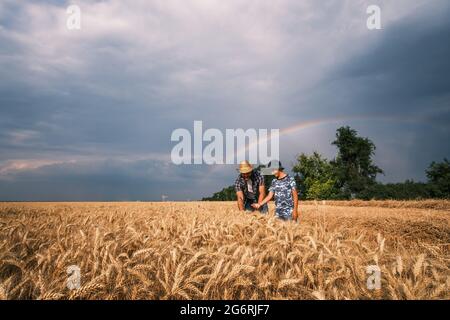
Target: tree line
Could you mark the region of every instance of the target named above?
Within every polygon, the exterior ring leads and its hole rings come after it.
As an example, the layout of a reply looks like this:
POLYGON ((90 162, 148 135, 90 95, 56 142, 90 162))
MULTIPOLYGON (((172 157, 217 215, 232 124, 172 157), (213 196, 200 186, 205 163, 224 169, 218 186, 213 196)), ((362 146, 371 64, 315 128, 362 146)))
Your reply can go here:
MULTIPOLYGON (((298 156, 292 170, 297 183, 300 200, 346 200, 350 199, 377 200, 384 200, 391 199, 395 200, 438 199, 450 199, 450 162, 446 158, 441 162, 432 162, 426 170, 427 182, 417 182, 410 180, 400 183, 382 183, 376 180, 378 175, 384 174, 383 170, 374 164, 373 158, 375 154, 376 146, 370 139, 358 136, 358 132, 349 126, 337 128, 335 140, 331 144, 337 147, 337 153, 334 159, 328 160, 316 151, 309 155, 302 153, 298 156)), ((229 186, 215 193, 211 197, 203 198, 202 201, 225 201, 236 200, 234 186, 229 186)), ((273 177, 265 175, 265 183, 267 189, 273 177)), ((261 166, 255 169, 260 170, 261 166)))

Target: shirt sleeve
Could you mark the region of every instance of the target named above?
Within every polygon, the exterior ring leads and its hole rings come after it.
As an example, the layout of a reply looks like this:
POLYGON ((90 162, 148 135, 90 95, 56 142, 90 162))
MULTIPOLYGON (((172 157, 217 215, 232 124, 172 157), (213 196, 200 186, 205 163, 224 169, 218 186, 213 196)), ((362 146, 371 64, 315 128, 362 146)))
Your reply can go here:
POLYGON ((241 191, 243 191, 242 188, 240 181, 240 180, 241 179, 237 178, 234 185, 235 189, 236 192, 241 191))
POLYGON ((274 190, 275 179, 274 178, 271 182, 271 184, 269 188, 269 192, 274 192, 275 188, 274 190))
POLYGON ((259 181, 258 179, 258 186, 264 186, 264 176, 260 174, 258 176, 259 181))
POLYGON ((290 185, 292 189, 297 190, 297 188, 295 180, 292 176, 290 179, 290 185))

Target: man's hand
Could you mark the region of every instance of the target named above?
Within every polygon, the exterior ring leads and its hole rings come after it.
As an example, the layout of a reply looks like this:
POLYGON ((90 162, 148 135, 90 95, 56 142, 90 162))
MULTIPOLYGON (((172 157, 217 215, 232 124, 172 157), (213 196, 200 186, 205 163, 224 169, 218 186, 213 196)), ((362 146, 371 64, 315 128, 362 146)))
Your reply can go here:
POLYGON ((258 203, 253 204, 251 205, 254 209, 258 209, 262 206, 258 203))
POLYGON ((241 211, 244 211, 244 193, 241 191, 237 191, 236 193, 238 209, 241 211))

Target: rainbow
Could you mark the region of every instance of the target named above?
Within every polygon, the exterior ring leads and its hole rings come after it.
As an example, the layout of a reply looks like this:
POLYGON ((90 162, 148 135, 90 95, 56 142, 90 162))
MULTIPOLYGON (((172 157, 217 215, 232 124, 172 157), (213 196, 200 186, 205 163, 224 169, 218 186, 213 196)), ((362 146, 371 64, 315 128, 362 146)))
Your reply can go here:
MULTIPOLYGON (((333 118, 326 118, 304 121, 300 122, 291 126, 281 129, 279 133, 279 137, 289 135, 303 129, 320 125, 345 121, 352 120, 365 120, 370 119, 367 117, 337 117, 333 118)), ((248 151, 252 147, 258 146, 262 143, 266 143, 271 138, 269 137, 265 139, 260 139, 257 141, 253 142, 238 150, 237 149, 236 155, 240 155, 248 151)))
MULTIPOLYGON (((321 125, 325 124, 329 124, 342 122, 355 121, 373 121, 392 122, 415 123, 426 124, 422 119, 411 117, 394 117, 390 116, 370 115, 365 116, 347 116, 343 117, 323 118, 311 120, 303 121, 282 129, 280 129, 279 136, 280 138, 297 132, 304 129, 321 125)), ((236 156, 240 155, 248 151, 252 147, 258 146, 262 143, 267 143, 270 137, 265 138, 251 143, 240 149, 236 151, 236 156)), ((220 168, 226 167, 222 165, 215 165, 211 167, 211 171, 213 172, 220 168)))
MULTIPOLYGON (((283 135, 284 136, 292 134, 304 129, 321 125, 335 123, 351 121, 372 121, 393 122, 397 123, 399 122, 408 123, 412 123, 427 124, 423 119, 419 118, 409 117, 398 117, 375 115, 367 115, 365 116, 347 116, 343 117, 323 118, 311 120, 303 121, 282 129, 280 130, 279 135, 280 139, 283 135)), ((238 150, 236 154, 240 155, 245 152, 250 148, 261 143, 267 143, 270 137, 260 140, 253 142, 238 150)), ((434 124, 427 123, 432 126, 434 124)))

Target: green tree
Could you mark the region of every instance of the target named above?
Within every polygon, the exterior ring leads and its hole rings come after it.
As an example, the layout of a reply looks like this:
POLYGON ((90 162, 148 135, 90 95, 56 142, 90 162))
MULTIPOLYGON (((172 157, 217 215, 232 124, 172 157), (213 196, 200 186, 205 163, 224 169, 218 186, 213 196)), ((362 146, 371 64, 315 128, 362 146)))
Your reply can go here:
POLYGON ((338 190, 336 187, 336 181, 333 175, 332 165, 318 153, 316 152, 309 156, 303 153, 298 156, 297 161, 292 170, 294 172, 301 199, 325 199, 336 198, 338 195, 338 190))
POLYGON ((372 158, 376 148, 374 144, 370 139, 359 137, 356 130, 347 126, 337 129, 336 140, 331 143, 338 148, 338 153, 334 161, 331 162, 337 183, 343 195, 347 198, 354 196, 359 196, 357 195, 375 183, 377 174, 384 172, 374 164, 372 158))
MULTIPOLYGON (((384 172, 372 162, 376 147, 372 141, 358 136, 356 131, 347 126, 336 130, 336 140, 331 143, 339 149, 337 155, 333 161, 329 161, 316 152, 309 156, 303 153, 299 155, 293 169, 299 190, 300 199, 339 199, 355 197, 362 199, 396 199, 400 200, 438 198, 450 198, 450 162, 446 158, 441 162, 432 162, 426 171, 428 179, 427 183, 408 180, 402 183, 392 183, 384 184, 376 181, 377 175, 384 172)), ((233 186, 229 186, 207 198, 203 198, 203 201, 227 201, 236 200, 236 194, 233 186)), ((272 176, 263 176, 267 191, 273 178, 272 176)), ((262 165, 255 169, 260 171, 262 165)))
POLYGON ((419 182, 415 182, 411 180, 407 180, 402 183, 387 183, 389 184, 376 183, 370 186, 360 193, 359 192, 358 197, 364 200, 385 200, 389 199, 396 200, 415 200, 428 199, 432 197, 430 190, 430 185, 425 183, 419 182))
POLYGON ((214 193, 212 197, 203 198, 202 201, 235 201, 237 197, 236 198, 236 193, 233 185, 228 187, 224 188, 221 191, 214 193))
POLYGON ((432 162, 429 167, 426 171, 427 178, 430 185, 432 196, 438 198, 450 198, 450 162, 445 157, 442 162, 436 163, 438 162, 432 162))
POLYGON ((337 191, 335 186, 336 182, 331 178, 327 179, 329 180, 323 181, 313 181, 306 195, 306 199, 315 199, 320 200, 331 199, 335 199, 339 197, 339 195, 337 191))

